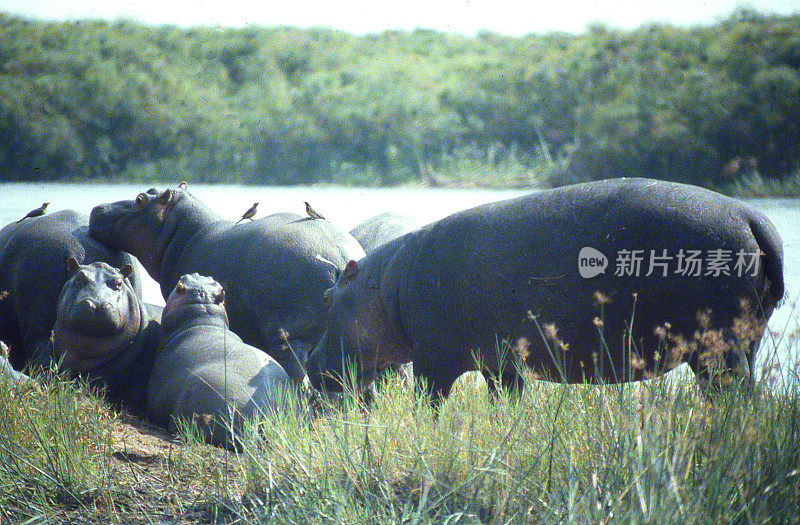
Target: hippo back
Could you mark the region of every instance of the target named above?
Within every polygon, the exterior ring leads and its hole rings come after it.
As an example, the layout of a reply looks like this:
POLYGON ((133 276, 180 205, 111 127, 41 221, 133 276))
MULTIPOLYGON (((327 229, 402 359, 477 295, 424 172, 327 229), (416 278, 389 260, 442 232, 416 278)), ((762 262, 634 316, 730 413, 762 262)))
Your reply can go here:
POLYGON ((229 444, 232 437, 231 431, 238 432, 245 420, 250 420, 278 409, 290 377, 276 361, 254 347, 245 344, 237 335, 230 331, 224 303, 226 295, 219 284, 213 279, 195 274, 183 275, 167 300, 162 320, 160 345, 147 390, 148 416, 157 423, 173 429, 178 419, 194 420, 203 432, 207 440, 215 444, 229 444))
POLYGON ((360 244, 367 254, 371 252, 376 248, 383 245, 392 240, 421 226, 420 222, 413 218, 390 212, 388 212, 369 218, 352 229, 350 233, 360 244))

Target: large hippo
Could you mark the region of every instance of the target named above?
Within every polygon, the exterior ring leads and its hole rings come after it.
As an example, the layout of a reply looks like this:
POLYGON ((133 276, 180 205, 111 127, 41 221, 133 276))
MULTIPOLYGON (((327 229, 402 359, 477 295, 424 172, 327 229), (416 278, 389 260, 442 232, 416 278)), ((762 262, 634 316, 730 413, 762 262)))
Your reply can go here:
POLYGON ((113 248, 128 251, 138 257, 151 276, 160 284, 164 297, 168 296, 182 275, 195 272, 212 277, 226 289, 228 313, 232 330, 247 343, 262 349, 281 363, 292 378, 298 381, 304 377, 303 364, 308 353, 319 339, 324 329, 322 297, 326 289, 331 287, 349 259, 363 257, 364 252, 353 237, 325 220, 313 220, 293 214, 284 213, 238 224, 224 220, 182 188, 155 194, 141 193, 133 200, 98 206, 91 212, 90 235, 113 248))
MULTIPOLYGON (((118 267, 135 262, 127 254, 108 248, 88 235, 88 217, 70 209, 9 224, 0 231, 0 337, 10 348, 9 360, 16 369, 21 369, 28 364, 47 366, 50 361, 50 335, 56 318, 57 298, 68 277, 66 262, 71 257, 80 262, 104 261, 118 267)), ((137 293, 141 295, 141 285, 135 273, 130 277, 137 293)))
POLYGON ((194 274, 182 276, 168 299, 162 316, 161 341, 147 390, 148 416, 157 423, 174 429, 177 418, 195 419, 208 440, 214 444, 230 444, 231 430, 237 431, 243 422, 275 410, 288 400, 286 396, 290 380, 288 375, 278 363, 263 352, 245 343, 229 329, 224 300, 226 296, 222 287, 214 279, 194 274))
POLYGON ((376 248, 402 235, 420 227, 421 222, 413 218, 391 212, 386 212, 369 218, 353 228, 350 233, 359 243, 367 254, 376 248))
POLYGON ((59 296, 56 320, 53 330, 53 353, 62 370, 66 371, 73 377, 81 377, 104 386, 109 400, 127 408, 130 412, 142 416, 146 415, 147 400, 146 391, 159 343, 161 307, 142 303, 131 284, 132 267, 126 264, 119 270, 103 262, 80 266, 75 258, 69 258, 66 264, 70 275, 59 296))
POLYGON ((781 236, 765 216, 741 202, 713 192, 688 185, 642 179, 616 179, 568 186, 464 210, 382 246, 359 262, 350 261, 333 289, 326 293, 328 329, 308 359, 308 374, 314 386, 341 389, 342 363, 353 363, 360 377, 368 379, 376 368, 412 360, 415 376, 424 378, 435 399, 448 394, 455 379, 467 370, 480 370, 509 387, 521 386, 514 360, 518 354, 540 377, 569 382, 620 382, 651 377, 687 361, 700 379, 708 379, 714 369, 734 370, 751 379, 755 352, 765 324, 784 292, 781 236))

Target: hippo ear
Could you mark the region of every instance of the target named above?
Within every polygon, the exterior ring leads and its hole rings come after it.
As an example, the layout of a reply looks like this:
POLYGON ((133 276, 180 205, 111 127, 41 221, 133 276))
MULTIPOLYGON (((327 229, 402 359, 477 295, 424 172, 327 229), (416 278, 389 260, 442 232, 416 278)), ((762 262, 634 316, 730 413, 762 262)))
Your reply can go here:
POLYGON ((124 278, 129 278, 133 272, 133 267, 129 264, 125 264, 121 269, 120 271, 124 278))
POLYGON ((350 260, 347 264, 342 274, 341 280, 343 284, 348 282, 352 280, 357 274, 359 269, 358 264, 355 260, 350 260))
POLYGON ((66 262, 67 268, 70 275, 73 275, 77 270, 79 266, 78 262, 74 257, 70 257, 66 262))
POLYGON ((220 290, 220 292, 216 295, 215 299, 215 303, 219 305, 224 304, 225 294, 224 290, 220 290))
POLYGON ((177 187, 183 190, 187 190, 188 188, 188 183, 185 181, 181 181, 177 187))
POLYGON ((160 195, 158 199, 158 203, 163 206, 165 206, 168 204, 172 201, 173 195, 172 191, 173 190, 167 189, 160 195))

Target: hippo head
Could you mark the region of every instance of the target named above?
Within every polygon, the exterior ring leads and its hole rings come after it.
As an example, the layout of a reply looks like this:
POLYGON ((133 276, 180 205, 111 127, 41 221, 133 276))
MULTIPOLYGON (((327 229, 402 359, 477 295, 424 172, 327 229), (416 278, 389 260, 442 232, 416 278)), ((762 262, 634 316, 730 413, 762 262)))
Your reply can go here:
POLYGON ((212 278, 193 273, 182 276, 167 299, 162 318, 162 330, 167 331, 174 326, 182 324, 185 320, 203 318, 209 320, 213 319, 227 327, 229 323, 224 303, 225 293, 221 285, 212 278))
POLYGON ((380 286, 374 279, 370 279, 368 271, 360 271, 358 263, 350 261, 334 286, 325 292, 324 300, 326 311, 326 331, 308 358, 306 370, 313 386, 318 389, 324 388, 329 391, 341 391, 348 373, 354 369, 358 384, 365 384, 371 381, 376 371, 388 365, 386 359, 392 353, 386 345, 392 341, 385 336, 390 327, 380 294, 380 286))
POLYGON ((71 276, 63 287, 58 299, 58 307, 54 332, 54 342, 58 355, 63 353, 62 366, 74 373, 91 370, 116 357, 139 332, 142 319, 141 306, 130 281, 133 270, 128 263, 118 270, 103 262, 95 262, 89 265, 80 265, 73 257, 66 262, 71 276))
POLYGON ((182 195, 185 186, 181 185, 178 190, 168 189, 161 193, 154 188, 140 194, 134 199, 96 206, 91 212, 89 226, 89 235, 111 248, 124 251, 135 255, 151 275, 155 277, 159 275, 164 250, 171 236, 166 219, 182 195))

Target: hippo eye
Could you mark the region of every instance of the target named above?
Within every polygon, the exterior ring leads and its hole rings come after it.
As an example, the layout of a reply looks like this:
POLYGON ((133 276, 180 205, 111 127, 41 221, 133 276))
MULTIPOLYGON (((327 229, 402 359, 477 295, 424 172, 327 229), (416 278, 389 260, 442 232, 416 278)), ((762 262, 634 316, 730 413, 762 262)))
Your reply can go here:
POLYGON ((119 290, 122 288, 123 284, 123 279, 121 278, 118 278, 111 280, 108 284, 109 287, 114 290, 119 290))
POLYGON ((75 274, 75 279, 77 283, 82 284, 88 283, 89 281, 88 275, 84 272, 80 271, 75 274))
POLYGON ((145 204, 147 201, 147 196, 145 193, 141 193, 136 197, 135 202, 137 206, 141 206, 145 204))

